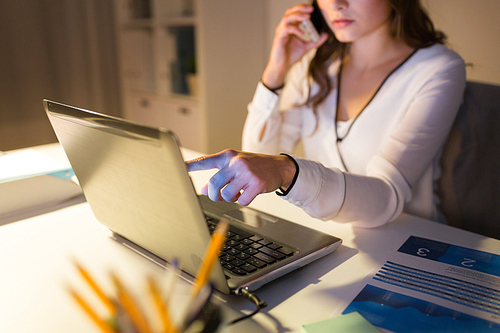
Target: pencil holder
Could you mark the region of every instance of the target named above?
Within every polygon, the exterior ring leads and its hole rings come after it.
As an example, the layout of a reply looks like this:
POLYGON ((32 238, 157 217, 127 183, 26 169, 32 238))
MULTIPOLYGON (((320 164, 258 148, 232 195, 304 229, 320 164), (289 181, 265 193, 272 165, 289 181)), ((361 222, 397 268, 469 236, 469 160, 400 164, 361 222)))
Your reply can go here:
POLYGON ((193 321, 185 331, 187 333, 214 333, 219 332, 222 326, 223 319, 223 315, 220 306, 216 304, 211 300, 210 300, 204 304, 199 313, 194 319, 193 321))

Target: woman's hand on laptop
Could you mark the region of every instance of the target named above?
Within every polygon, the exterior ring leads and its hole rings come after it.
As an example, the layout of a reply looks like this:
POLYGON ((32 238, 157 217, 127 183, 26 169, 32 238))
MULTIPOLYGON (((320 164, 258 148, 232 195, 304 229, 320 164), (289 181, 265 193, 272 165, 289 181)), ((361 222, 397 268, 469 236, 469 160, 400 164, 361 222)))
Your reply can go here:
POLYGON ((212 201, 224 201, 233 202, 238 201, 240 204, 245 206, 251 203, 256 196, 263 193, 271 192, 281 187, 286 188, 291 184, 296 172, 296 167, 293 161, 287 155, 268 155, 245 152, 228 149, 218 153, 201 157, 187 162, 188 171, 193 171, 206 170, 215 168, 219 170, 211 178, 208 183, 200 190, 203 194, 208 196, 212 201))

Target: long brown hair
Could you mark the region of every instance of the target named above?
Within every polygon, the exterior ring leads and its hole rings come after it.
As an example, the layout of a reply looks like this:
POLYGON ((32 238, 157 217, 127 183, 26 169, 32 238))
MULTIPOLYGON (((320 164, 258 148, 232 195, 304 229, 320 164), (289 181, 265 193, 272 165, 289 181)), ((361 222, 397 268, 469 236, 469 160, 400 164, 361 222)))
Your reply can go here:
MULTIPOLYGON (((390 31, 392 36, 405 42, 407 45, 416 49, 428 47, 437 43, 443 44, 446 40, 446 36, 442 31, 435 30, 432 22, 424 9, 421 5, 419 0, 387 0, 392 8, 390 31)), ((336 59, 345 51, 347 44, 338 41, 329 27, 323 20, 324 29, 329 35, 329 39, 317 49, 316 53, 309 66, 308 74, 319 85, 319 91, 313 96, 310 91, 307 104, 311 105, 315 111, 317 107, 328 95, 333 86, 327 71, 329 65, 332 59, 336 59)))

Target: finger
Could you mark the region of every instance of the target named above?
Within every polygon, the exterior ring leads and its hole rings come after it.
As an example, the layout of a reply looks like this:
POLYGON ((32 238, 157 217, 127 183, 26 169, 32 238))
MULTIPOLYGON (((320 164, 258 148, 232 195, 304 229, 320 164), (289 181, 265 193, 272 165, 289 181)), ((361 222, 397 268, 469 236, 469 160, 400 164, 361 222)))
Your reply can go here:
POLYGON ((289 35, 303 36, 305 33, 304 31, 299 28, 299 26, 294 24, 295 25, 288 25, 285 29, 285 33, 289 35))
POLYGON ((315 8, 311 5, 305 4, 300 4, 289 8, 285 11, 284 16, 288 16, 293 14, 306 12, 307 13, 311 13, 314 9, 315 8))
POLYGON ((309 19, 311 14, 314 10, 314 7, 311 5, 304 4, 300 4, 298 5, 287 9, 284 14, 281 21, 282 23, 291 24, 301 21, 309 19))
POLYGON ((194 171, 204 170, 216 168, 221 168, 225 165, 227 157, 221 153, 216 154, 208 155, 197 158, 186 162, 189 172, 194 171))
POLYGON ((204 195, 208 196, 208 184, 204 185, 201 189, 201 193, 204 195))
POLYGON ((228 169, 224 167, 211 177, 208 183, 208 195, 211 200, 216 201, 222 201, 223 199, 221 196, 221 190, 231 181, 232 177, 228 169))
POLYGON ((327 41, 329 37, 329 34, 325 32, 322 32, 320 35, 320 36, 317 43, 315 43, 316 45, 316 47, 318 47, 327 41))
POLYGON ((265 182, 253 179, 255 180, 250 182, 243 188, 243 189, 242 193, 238 199, 238 201, 241 205, 246 206, 248 205, 260 194, 269 192, 271 190, 266 190, 266 186, 265 182))
POLYGON ((262 193, 262 191, 256 187, 251 187, 251 186, 245 189, 244 189, 238 199, 239 204, 243 206, 248 206, 256 197, 258 195, 262 193))
POLYGON ((302 13, 295 13, 284 17, 282 23, 284 23, 286 25, 293 25, 303 21, 308 20, 310 19, 311 15, 308 13, 300 12, 302 13))
POLYGON ((321 33, 319 38, 317 42, 312 41, 312 40, 306 43, 306 46, 307 50, 308 50, 319 47, 327 41, 329 37, 328 33, 322 32, 324 33, 321 33))
POLYGON ((233 202, 237 201, 241 194, 242 189, 244 185, 244 182, 240 181, 238 180, 240 179, 234 179, 226 185, 221 191, 221 196, 225 201, 229 202, 233 202))

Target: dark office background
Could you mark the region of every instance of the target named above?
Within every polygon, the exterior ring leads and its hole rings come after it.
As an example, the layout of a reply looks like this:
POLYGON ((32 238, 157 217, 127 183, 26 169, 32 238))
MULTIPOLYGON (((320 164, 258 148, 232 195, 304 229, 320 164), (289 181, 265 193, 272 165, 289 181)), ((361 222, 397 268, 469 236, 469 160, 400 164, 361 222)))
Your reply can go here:
POLYGON ((87 0, 83 1, 65 0, 30 0, 16 1, 0 0, 0 151, 8 150, 52 142, 56 140, 42 107, 42 99, 46 98, 114 114, 119 114, 120 105, 114 30, 114 9, 112 0, 87 0))
MULTIPOLYGON (((0 0, 0 151, 4 151, 52 142, 56 140, 42 108, 42 99, 47 98, 119 116, 121 108, 119 88, 117 52, 115 43, 114 0, 24 0, 20 1, 0 0)), ((449 46, 458 52, 465 60, 473 65, 467 69, 468 79, 500 85, 500 32, 498 18, 500 11, 500 0, 421 0, 437 26, 449 35, 449 46)), ((267 43, 269 49, 276 25, 286 8, 303 0, 266 0, 268 23, 267 43)))

